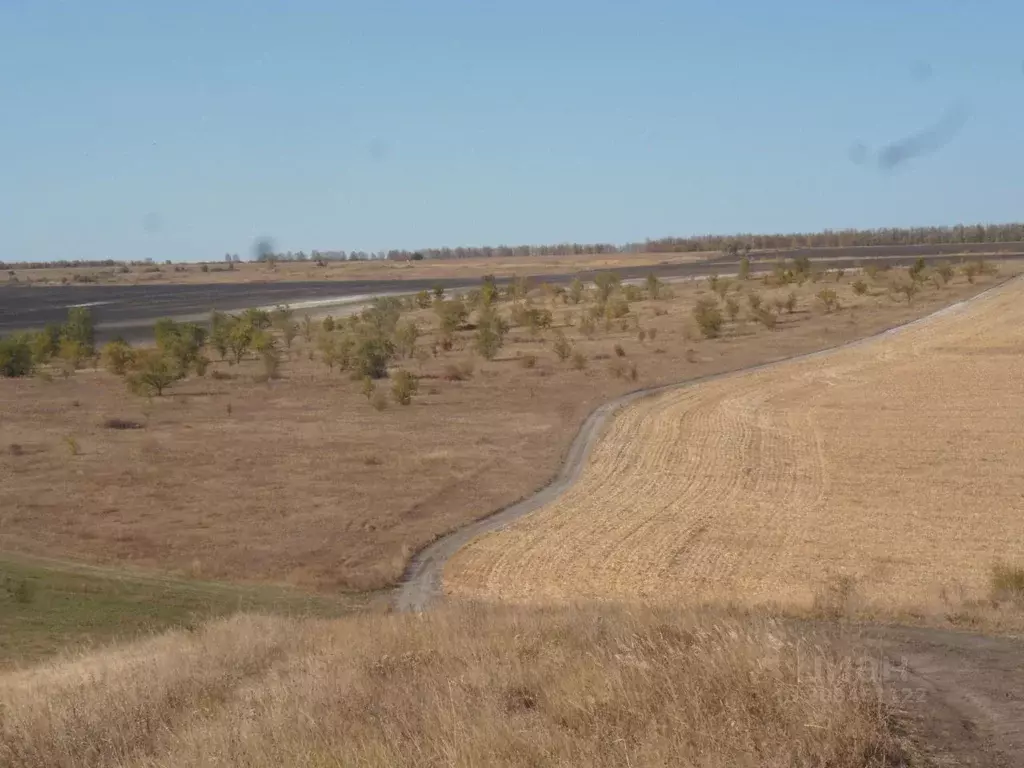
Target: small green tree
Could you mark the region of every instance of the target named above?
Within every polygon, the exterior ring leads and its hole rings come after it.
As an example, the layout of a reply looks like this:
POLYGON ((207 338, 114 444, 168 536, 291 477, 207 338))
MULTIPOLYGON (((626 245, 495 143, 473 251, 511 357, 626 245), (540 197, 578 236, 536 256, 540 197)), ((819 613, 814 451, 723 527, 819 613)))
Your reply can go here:
POLYGON ((738 273, 738 279, 745 281, 749 279, 750 273, 750 257, 745 255, 740 259, 738 273))
POLYGON ((723 323, 723 317, 715 301, 708 298, 701 298, 694 307, 693 312, 693 316, 703 335, 707 338, 714 338, 719 336, 723 323))
POLYGON ((31 374, 33 367, 33 358, 32 347, 28 336, 24 334, 19 334, 0 338, 0 375, 7 377, 22 377, 31 374))
POLYGON ((74 307, 68 310, 67 319, 62 329, 62 337, 78 344, 82 351, 84 358, 93 355, 95 345, 95 334, 93 318, 90 310, 85 307, 74 307))
POLYGON ((579 277, 575 277, 570 284, 568 294, 569 299, 574 305, 578 305, 582 301, 584 293, 584 283, 579 277))
POLYGON ((58 356, 61 362, 62 372, 65 378, 69 376, 81 367, 83 363, 90 355, 87 347, 77 340, 69 338, 63 338, 60 345, 58 356))
POLYGON ((490 309, 482 311, 478 321, 474 344, 475 348, 480 355, 486 359, 491 360, 496 356, 503 343, 508 326, 498 313, 490 309))
POLYGON ((948 284, 954 275, 954 269, 949 263, 943 263, 936 268, 936 272, 944 284, 948 284))
POLYGON ((620 279, 617 274, 609 272, 599 272, 594 278, 599 304, 604 305, 615 290, 620 284, 620 279))
POLYGON ((419 328, 415 321, 411 319, 403 319, 396 326, 394 334, 394 339, 396 350, 402 357, 406 358, 411 357, 415 354, 416 344, 420 335, 419 328))
POLYGON ((111 373, 118 376, 124 376, 132 366, 134 359, 134 353, 131 347, 123 340, 107 342, 101 350, 101 358, 106 369, 111 373))
POLYGON ((369 377, 373 379, 379 379, 387 376, 387 367, 395 352, 394 344, 389 337, 377 332, 371 327, 365 327, 360 329, 354 342, 352 357, 353 375, 358 378, 369 377))
POLYGON ((818 292, 816 296, 823 306, 826 313, 831 313, 839 307, 839 302, 838 297, 835 291, 829 288, 825 288, 818 292))
POLYGON ((34 365, 41 365, 48 362, 59 353, 61 334, 61 326, 49 324, 43 330, 33 334, 29 341, 31 348, 34 365))
POLYGON ((418 380, 413 374, 408 371, 403 369, 398 369, 394 374, 392 378, 392 394, 395 402, 401 405, 410 405, 412 396, 418 392, 418 380))
POLYGON ((171 359, 157 349, 140 349, 135 353, 131 371, 127 377, 128 386, 134 393, 144 396, 162 396, 163 392, 182 376, 177 361, 171 359))
POLYGON ((256 330, 250 323, 241 318, 235 318, 226 337, 226 344, 232 355, 236 365, 247 355, 251 348, 256 330))

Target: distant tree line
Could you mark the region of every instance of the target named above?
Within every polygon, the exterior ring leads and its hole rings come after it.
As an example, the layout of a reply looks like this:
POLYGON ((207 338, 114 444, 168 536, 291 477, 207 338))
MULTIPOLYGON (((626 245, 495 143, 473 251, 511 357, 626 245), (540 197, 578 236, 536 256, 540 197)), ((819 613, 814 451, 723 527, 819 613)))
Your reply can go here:
MULTIPOLYGON (((601 253, 651 253, 717 251, 729 253, 783 249, 863 246, 965 244, 1024 242, 1024 223, 1006 223, 924 227, 828 230, 810 233, 709 235, 653 239, 622 245, 603 243, 566 243, 543 245, 509 245, 444 248, 427 248, 414 251, 398 249, 372 252, 355 250, 279 252, 261 251, 254 260, 258 262, 315 262, 379 260, 414 261, 425 259, 454 259, 567 256, 601 253)), ((143 266, 154 264, 150 258, 142 261, 123 262, 112 260, 91 261, 79 260, 64 260, 49 262, 0 262, 0 269, 108 267, 143 266)), ((238 254, 225 254, 224 261, 230 264, 242 262, 238 254)))

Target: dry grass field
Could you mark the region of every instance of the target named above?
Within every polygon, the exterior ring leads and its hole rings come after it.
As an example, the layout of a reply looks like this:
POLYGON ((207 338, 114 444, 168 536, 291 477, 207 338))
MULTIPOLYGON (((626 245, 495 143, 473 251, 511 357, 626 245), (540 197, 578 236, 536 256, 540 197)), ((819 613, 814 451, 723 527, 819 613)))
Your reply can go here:
MULTIPOLYGON (((448 566, 446 585, 451 595, 546 603, 578 599, 640 599, 650 601, 772 603, 810 609, 817 603, 849 599, 868 612, 949 611, 989 596, 994 566, 1024 564, 1024 284, 1019 279, 964 307, 892 335, 833 353, 719 380, 641 400, 619 413, 594 451, 579 483, 558 501, 461 551, 448 566)), ((1024 583, 1007 587, 1024 599, 1024 583)))
MULTIPOLYGON (((325 590, 363 591, 389 586, 400 576, 411 553, 442 533, 532 492, 553 474, 584 415, 602 401, 638 387, 725 371, 843 342, 904 321, 971 294, 998 279, 987 275, 971 285, 958 275, 946 288, 928 287, 909 304, 888 294, 883 272, 865 295, 854 295, 851 276, 777 290, 753 280, 734 284, 729 295, 761 294, 766 301, 795 292, 794 313, 780 312, 774 330, 746 318, 746 309, 714 339, 702 339, 691 314, 695 301, 712 295, 706 282, 676 285, 674 298, 633 301, 628 316, 585 334, 579 317, 591 304, 555 304, 538 293, 534 306, 554 307, 554 321, 573 346, 574 357, 562 363, 553 353, 553 332, 513 327, 494 361, 473 358, 472 331, 457 331, 451 351, 437 348, 437 318, 430 309, 410 313, 422 327, 419 357, 397 362, 421 377, 411 405, 375 410, 363 395, 361 383, 324 365, 313 343, 297 337, 277 379, 265 380, 259 361, 215 362, 205 376, 177 383, 162 397, 142 398, 129 393, 121 380, 103 370, 0 380, 0 488, 0 550, 105 565, 158 569, 188 578, 284 584, 325 590), (814 296, 825 284, 836 289, 843 308, 826 314, 814 296)), ((384 406, 389 380, 377 384, 384 406)))
POLYGON ((369 614, 328 622, 241 616, 121 647, 0 675, 0 764, 25 768, 264 766, 677 766, 707 768, 750 766, 861 768, 907 765, 905 747, 894 717, 897 707, 874 677, 857 672, 865 662, 825 636, 794 632, 776 622, 715 614, 614 607, 549 610, 442 610, 425 616, 369 614))
POLYGON ((14 275, 5 275, 6 280, 44 285, 65 284, 195 284, 250 283, 331 280, 425 280, 451 278, 479 278, 491 273, 506 277, 569 274, 579 271, 606 269, 616 267, 693 263, 720 256, 720 252, 694 253, 620 253, 535 257, 436 259, 403 262, 382 260, 331 262, 320 268, 315 262, 239 263, 229 270, 226 264, 210 263, 204 273, 200 264, 153 265, 126 267, 60 267, 14 270, 14 275))

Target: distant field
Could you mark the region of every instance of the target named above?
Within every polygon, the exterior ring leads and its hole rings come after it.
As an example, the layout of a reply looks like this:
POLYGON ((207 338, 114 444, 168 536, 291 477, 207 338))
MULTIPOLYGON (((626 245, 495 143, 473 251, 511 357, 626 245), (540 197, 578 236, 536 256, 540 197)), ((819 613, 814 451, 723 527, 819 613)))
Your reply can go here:
MULTIPOLYGON (((193 377, 148 400, 129 393, 123 381, 104 370, 83 370, 66 379, 56 370, 35 378, 0 380, 0 486, 0 550, 111 565, 160 569, 195 579, 270 582, 323 590, 363 591, 385 587, 400 577, 411 554, 438 535, 530 493, 552 476, 583 417, 599 403, 641 386, 701 376, 836 344, 905 321, 980 290, 998 278, 985 276, 972 285, 960 274, 942 289, 928 282, 911 304, 889 292, 890 281, 907 278, 903 269, 869 278, 864 296, 854 293, 852 273, 775 289, 758 280, 736 281, 728 287, 739 311, 735 321, 726 320, 720 338, 704 339, 691 314, 697 299, 714 297, 708 281, 676 284, 674 297, 628 301, 628 316, 584 330, 581 318, 596 308, 592 289, 575 306, 540 288, 533 291, 530 306, 552 311, 554 329, 542 330, 514 324, 493 361, 475 355, 473 329, 456 331, 450 351, 440 343, 437 314, 430 308, 405 313, 420 326, 419 354, 393 362, 421 377, 411 405, 374 410, 351 375, 327 368, 314 334, 308 342, 300 334, 284 356, 279 379, 264 381, 262 364, 251 354, 237 366, 215 360, 205 378, 193 377), (556 330, 563 333, 580 362, 560 361, 553 350, 556 330), (774 329, 752 318, 748 295, 761 296, 774 329), (842 308, 827 314, 816 295, 824 289, 835 290, 842 308), (122 419, 135 429, 109 428, 107 419, 122 419), (793 312, 783 307, 792 292, 793 312)), ((377 385, 387 405, 392 382, 385 379, 377 385)), ((513 303, 503 299, 498 308, 512 321, 513 303)))
POLYGON ((446 573, 447 592, 463 597, 544 602, 594 598, 681 602, 732 601, 812 607, 826 589, 882 609, 916 608, 951 613, 967 601, 988 599, 994 565, 1024 566, 1024 285, 1019 279, 967 307, 891 336, 824 356, 730 377, 643 400, 621 411, 598 444, 579 482, 560 499, 504 530, 471 543, 451 560, 446 573))
POLYGON ((252 283, 331 280, 344 281, 380 280, 419 280, 481 277, 487 274, 514 276, 561 274, 618 267, 664 264, 689 264, 721 256, 718 252, 686 253, 589 254, 574 256, 452 259, 398 262, 385 260, 330 262, 319 268, 315 262, 278 262, 273 265, 258 263, 238 263, 230 271, 225 264, 209 264, 205 273, 199 264, 137 266, 126 269, 90 267, 22 269, 6 279, 41 284, 195 284, 252 283))

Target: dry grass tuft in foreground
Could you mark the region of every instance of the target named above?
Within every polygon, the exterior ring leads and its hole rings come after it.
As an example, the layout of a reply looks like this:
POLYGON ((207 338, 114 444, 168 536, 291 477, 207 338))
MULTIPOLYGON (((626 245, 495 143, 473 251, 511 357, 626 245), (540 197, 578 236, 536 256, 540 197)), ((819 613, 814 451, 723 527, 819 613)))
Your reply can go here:
POLYGON ((880 691, 824 639, 798 635, 771 620, 611 606, 497 610, 463 606, 422 616, 370 614, 329 622, 241 616, 102 653, 59 661, 0 677, 0 764, 47 768, 79 766, 483 765, 808 766, 857 767, 905 764, 880 691))

